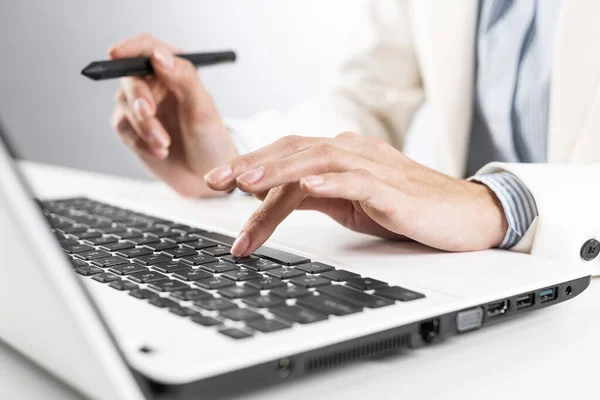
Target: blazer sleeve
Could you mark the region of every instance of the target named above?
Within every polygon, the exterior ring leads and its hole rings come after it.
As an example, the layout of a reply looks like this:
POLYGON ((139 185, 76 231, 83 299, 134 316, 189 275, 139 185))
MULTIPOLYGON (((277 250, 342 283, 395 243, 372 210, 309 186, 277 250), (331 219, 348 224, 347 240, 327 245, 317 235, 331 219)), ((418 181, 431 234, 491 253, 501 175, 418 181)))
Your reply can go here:
POLYGON ((356 45, 355 52, 343 63, 337 79, 330 89, 288 113, 284 113, 274 110, 266 110, 248 119, 226 119, 227 125, 239 135, 247 151, 253 151, 287 135, 296 135, 330 137, 347 130, 355 131, 365 135, 383 138, 398 148, 402 148, 404 136, 410 124, 413 114, 423 100, 423 89, 413 44, 411 29, 409 4, 407 0, 368 1, 369 28, 365 34, 359 34, 363 42, 356 45))
POLYGON ((512 250, 566 262, 578 268, 589 268, 593 275, 600 275, 600 256, 588 261, 581 255, 585 244, 591 239, 600 241, 600 164, 537 164, 491 163, 482 168, 476 175, 480 175, 505 171, 511 173, 521 180, 534 197, 539 214, 518 244, 510 250, 512 250))

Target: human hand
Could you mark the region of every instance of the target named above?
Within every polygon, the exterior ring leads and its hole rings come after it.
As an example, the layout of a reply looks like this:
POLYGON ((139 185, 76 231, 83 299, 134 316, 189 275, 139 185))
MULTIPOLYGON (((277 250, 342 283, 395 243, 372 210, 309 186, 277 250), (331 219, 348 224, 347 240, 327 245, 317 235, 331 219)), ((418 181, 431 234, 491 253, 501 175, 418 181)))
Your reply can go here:
POLYGON ((507 229, 507 222, 500 202, 486 186, 473 182, 453 178, 416 163, 382 140, 346 132, 333 139, 289 136, 254 152, 234 158, 228 163, 209 172, 205 177, 208 186, 215 190, 227 191, 236 187, 264 198, 263 202, 245 224, 232 248, 232 254, 239 256, 249 255, 264 243, 282 221, 295 209, 312 209, 325 213, 341 224, 355 231, 395 239, 409 238, 435 248, 450 251, 469 251, 491 248, 500 244, 507 229))
POLYGON ((210 190, 201 177, 210 169, 225 162, 238 154, 229 131, 225 126, 210 94, 203 85, 193 64, 172 54, 182 51, 147 34, 143 34, 115 45, 109 51, 110 59, 149 56, 156 75, 148 77, 127 77, 121 79, 121 86, 116 95, 116 105, 114 109, 111 124, 122 140, 142 161, 153 174, 164 181, 176 191, 185 197, 197 197, 212 196, 221 193, 210 190))

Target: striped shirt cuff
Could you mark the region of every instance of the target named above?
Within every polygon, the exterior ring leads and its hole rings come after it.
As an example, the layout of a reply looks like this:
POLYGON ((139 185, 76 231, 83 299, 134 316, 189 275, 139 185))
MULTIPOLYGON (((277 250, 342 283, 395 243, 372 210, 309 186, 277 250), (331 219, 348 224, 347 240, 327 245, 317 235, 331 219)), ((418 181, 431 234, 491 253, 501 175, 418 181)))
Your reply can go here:
POLYGON ((505 172, 476 176, 469 179, 487 185, 489 189, 493 191, 501 203, 508 222, 508 228, 504 238, 498 248, 509 249, 518 243, 533 222, 534 218, 538 216, 538 210, 534 199, 531 193, 519 179, 511 173, 505 172))

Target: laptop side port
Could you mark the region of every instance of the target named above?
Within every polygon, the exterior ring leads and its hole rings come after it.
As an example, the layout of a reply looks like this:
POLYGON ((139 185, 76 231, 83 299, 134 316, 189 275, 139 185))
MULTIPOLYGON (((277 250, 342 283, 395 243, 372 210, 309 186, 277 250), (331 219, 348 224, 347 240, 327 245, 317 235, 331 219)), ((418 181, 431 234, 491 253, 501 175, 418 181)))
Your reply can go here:
POLYGON ((558 289, 559 288, 555 287, 554 288, 550 288, 541 290, 539 294, 540 302, 541 303, 543 303, 551 301, 556 300, 558 296, 558 289))
POLYGON ((431 343, 437 339, 440 333, 440 319, 434 319, 433 320, 427 321, 420 324, 419 331, 422 340, 427 343, 431 343))
POLYGON ((524 309, 530 307, 534 305, 534 293, 531 293, 517 297, 515 304, 516 310, 524 309))
POLYGON ((486 307, 486 314, 487 318, 494 318, 503 315, 508 311, 509 306, 509 302, 506 298, 505 300, 503 300, 488 304, 486 307))

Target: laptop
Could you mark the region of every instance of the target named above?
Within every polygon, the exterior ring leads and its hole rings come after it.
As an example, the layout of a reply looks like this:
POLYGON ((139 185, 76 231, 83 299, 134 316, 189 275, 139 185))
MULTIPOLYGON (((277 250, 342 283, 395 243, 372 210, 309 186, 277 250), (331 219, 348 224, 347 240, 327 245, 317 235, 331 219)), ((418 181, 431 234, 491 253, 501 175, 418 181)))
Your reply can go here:
POLYGON ((564 302, 581 294, 590 283, 589 271, 547 260, 500 250, 464 254, 438 253, 426 248, 413 254, 382 258, 367 252, 349 265, 304 252, 301 245, 292 250, 269 242, 252 256, 238 260, 229 254, 233 234, 172 218, 159 210, 151 211, 113 201, 82 197, 36 200, 20 172, 6 135, 0 128, 0 252, 2 256, 2 278, 0 282, 0 339, 87 397, 98 399, 172 399, 227 398, 276 384, 283 385, 302 378, 307 382, 313 377, 349 363, 413 349, 499 323, 510 318, 564 302))

